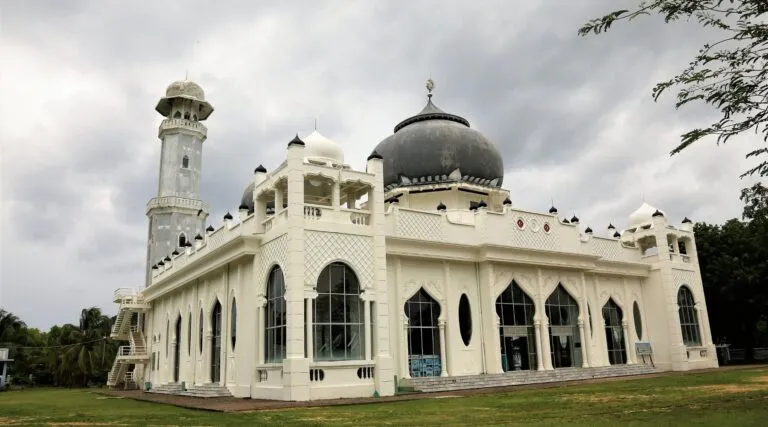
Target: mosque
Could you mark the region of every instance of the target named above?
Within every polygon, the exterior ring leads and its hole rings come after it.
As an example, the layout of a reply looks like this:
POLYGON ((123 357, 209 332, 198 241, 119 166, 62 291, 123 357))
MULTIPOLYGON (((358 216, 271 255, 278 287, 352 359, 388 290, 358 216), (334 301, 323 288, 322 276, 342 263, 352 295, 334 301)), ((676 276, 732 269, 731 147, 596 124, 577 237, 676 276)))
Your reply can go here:
POLYGON ((622 232, 611 224, 599 231, 581 225, 578 217, 564 218, 553 205, 546 213, 516 209, 503 185, 504 162, 495 144, 461 117, 438 108, 432 100, 433 81, 429 80, 426 107, 394 126, 394 132, 373 148, 362 171, 347 166, 341 146, 317 132, 287 140, 282 164, 256 167, 235 214, 226 213, 221 222, 209 220, 209 207, 201 200, 202 154, 208 128, 202 123, 214 112, 201 87, 190 80, 171 83, 155 108, 164 118, 157 133, 162 145, 157 197, 147 203, 149 223, 145 287, 115 290, 114 301, 120 306, 111 338, 123 341, 109 376, 108 386, 203 397, 220 396, 298 401, 392 395, 404 387, 425 391, 458 389, 716 367, 718 362, 711 336, 691 220, 673 225, 664 212, 645 203, 630 216, 622 232))

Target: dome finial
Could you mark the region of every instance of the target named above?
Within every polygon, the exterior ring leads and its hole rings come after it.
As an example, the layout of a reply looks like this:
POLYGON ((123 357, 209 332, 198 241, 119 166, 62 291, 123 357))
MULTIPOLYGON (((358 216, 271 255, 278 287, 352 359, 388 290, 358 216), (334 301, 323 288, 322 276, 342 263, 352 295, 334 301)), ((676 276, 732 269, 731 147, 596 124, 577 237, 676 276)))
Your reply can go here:
POLYGON ((428 91, 428 98, 431 98, 432 96, 432 92, 435 86, 435 84, 431 77, 427 80, 426 84, 426 88, 428 91))

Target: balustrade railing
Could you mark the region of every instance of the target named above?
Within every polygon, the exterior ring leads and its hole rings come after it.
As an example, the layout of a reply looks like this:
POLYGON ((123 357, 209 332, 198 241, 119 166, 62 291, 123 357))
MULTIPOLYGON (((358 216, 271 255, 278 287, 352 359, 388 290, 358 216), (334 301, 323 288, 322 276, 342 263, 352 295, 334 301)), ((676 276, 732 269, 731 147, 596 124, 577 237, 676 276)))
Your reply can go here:
POLYGON ((129 345, 125 346, 120 346, 118 350, 118 356, 146 356, 146 347, 140 346, 133 347, 129 345))
POLYGON ((335 209, 329 206, 314 205, 310 204, 305 204, 304 209, 304 219, 310 221, 318 221, 341 224, 348 224, 364 226, 370 225, 370 212, 357 209, 335 209))

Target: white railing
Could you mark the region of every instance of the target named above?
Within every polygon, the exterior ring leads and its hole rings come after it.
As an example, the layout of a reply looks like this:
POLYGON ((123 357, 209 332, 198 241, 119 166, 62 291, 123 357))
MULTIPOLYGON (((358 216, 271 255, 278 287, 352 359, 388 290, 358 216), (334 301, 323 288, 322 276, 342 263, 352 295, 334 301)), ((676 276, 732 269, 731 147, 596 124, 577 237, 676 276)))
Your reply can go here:
POLYGON ((133 347, 128 345, 126 346, 120 346, 118 350, 118 356, 146 356, 146 347, 133 347))
POLYGON ((198 210, 201 209, 208 211, 209 210, 207 204, 200 200, 173 196, 164 196, 151 199, 146 206, 147 210, 157 207, 180 207, 198 210))
POLYGON ((130 371, 125 373, 125 382, 135 382, 135 373, 132 371, 130 371))
POLYGON ((307 221, 342 224, 348 224, 364 226, 370 225, 371 212, 358 209, 349 209, 343 208, 335 209, 329 206, 305 204, 304 209, 304 217, 307 221))

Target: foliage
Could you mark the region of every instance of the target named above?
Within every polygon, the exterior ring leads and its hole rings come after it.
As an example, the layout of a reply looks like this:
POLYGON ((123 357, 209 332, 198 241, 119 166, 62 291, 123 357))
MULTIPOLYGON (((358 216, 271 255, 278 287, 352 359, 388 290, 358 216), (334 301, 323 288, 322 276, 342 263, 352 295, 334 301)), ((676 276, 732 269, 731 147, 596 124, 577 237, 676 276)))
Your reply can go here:
POLYGON ((721 225, 698 223, 694 226, 698 256, 709 313, 713 340, 726 340, 737 347, 744 347, 747 351, 747 358, 751 358, 753 347, 768 345, 768 336, 760 327, 768 317, 768 189, 759 183, 742 191, 741 200, 745 203, 742 220, 732 219, 721 225))
MULTIPOLYGON (((762 132, 764 143, 768 138, 768 70, 765 65, 768 60, 768 25, 763 19, 768 9, 768 3, 764 0, 645 0, 634 10, 618 10, 588 22, 579 29, 578 35, 599 34, 608 30, 614 22, 622 20, 630 21, 638 16, 656 14, 662 15, 666 23, 682 20, 694 20, 704 27, 712 29, 720 35, 717 41, 704 44, 686 69, 671 79, 658 83, 653 90, 654 101, 672 87, 678 88, 676 109, 693 102, 702 102, 718 109, 722 115, 720 119, 706 127, 691 130, 681 135, 681 143, 670 152, 673 156, 706 136, 716 136, 718 144, 727 142, 731 137, 752 130, 757 134, 762 132)), ((768 176, 768 160, 764 160, 744 173, 741 177, 757 173, 762 176, 768 176)), ((748 152, 746 158, 768 155, 768 146, 748 152)))
POLYGON ((16 384, 51 385, 73 387, 105 383, 108 373, 117 351, 118 343, 109 339, 113 319, 103 314, 99 308, 91 307, 81 311, 78 325, 68 324, 53 327, 47 332, 42 332, 35 328, 30 328, 16 316, 0 308, 0 347, 9 347, 14 361, 10 366, 16 384))

